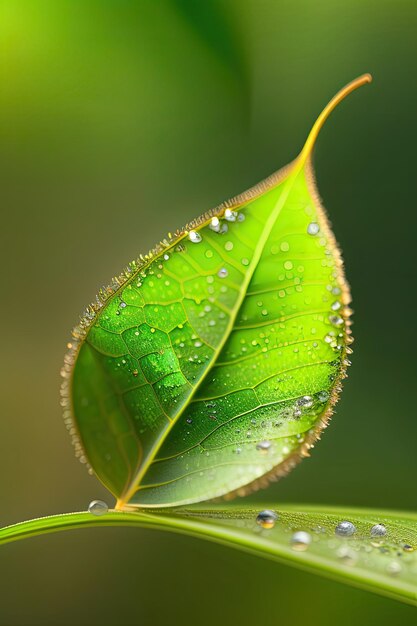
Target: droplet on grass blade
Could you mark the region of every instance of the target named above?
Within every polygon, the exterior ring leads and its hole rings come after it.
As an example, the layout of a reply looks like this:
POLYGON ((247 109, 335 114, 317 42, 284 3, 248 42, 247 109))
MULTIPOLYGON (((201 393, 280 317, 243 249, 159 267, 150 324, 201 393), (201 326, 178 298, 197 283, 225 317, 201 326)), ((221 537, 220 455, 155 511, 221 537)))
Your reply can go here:
POLYGON ((88 512, 96 516, 100 516, 104 515, 109 512, 107 511, 109 510, 108 506, 104 501, 100 500, 95 500, 91 501, 88 507, 88 512))
POLYGON ((312 538, 310 534, 304 531, 297 531, 292 535, 291 540, 291 546, 293 550, 301 552, 307 550, 310 544, 311 544, 312 538))
POLYGON ((382 524, 376 524, 371 528, 370 533, 371 537, 381 537, 386 535, 387 531, 386 527, 382 524))
POLYGON ((346 537, 351 536, 356 532, 356 528, 354 524, 352 522, 348 521, 342 521, 336 526, 335 533, 339 536, 346 537))
POLYGON ((257 516, 256 521, 258 525, 265 529, 272 529, 275 525, 278 519, 278 514, 271 510, 262 510, 257 516))

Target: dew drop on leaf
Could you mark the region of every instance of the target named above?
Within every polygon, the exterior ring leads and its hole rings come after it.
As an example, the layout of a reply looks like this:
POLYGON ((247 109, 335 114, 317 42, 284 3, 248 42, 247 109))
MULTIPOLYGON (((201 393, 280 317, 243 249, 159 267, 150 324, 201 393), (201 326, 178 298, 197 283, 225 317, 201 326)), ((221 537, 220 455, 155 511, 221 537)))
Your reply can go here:
POLYGON ((193 243, 198 243, 202 241, 202 238, 200 234, 196 231, 192 230, 193 231, 190 231, 188 236, 189 240, 193 243))
POLYGON ((258 525, 265 529, 272 529, 275 525, 278 519, 277 513, 271 510, 262 510, 257 516, 256 521, 258 525))
POLYGON ((386 535, 387 531, 386 527, 382 524, 376 524, 371 528, 370 533, 371 537, 381 537, 386 535))
POLYGON ((400 564, 396 561, 391 561, 387 566, 387 573, 391 575, 392 576, 396 576, 400 574, 401 570, 402 569, 400 564))
POLYGON ((297 400, 297 405, 301 407, 308 408, 312 407, 313 403, 313 398, 310 396, 307 395, 302 397, 297 400))
POLYGON ((261 441, 256 445, 256 449, 260 451, 262 454, 266 454, 270 449, 272 444, 271 443, 270 441, 261 441))
POLYGON ((109 512, 108 511, 108 506, 104 501, 100 500, 95 500, 91 501, 88 507, 88 512, 96 516, 100 516, 104 515, 109 512))
POLYGON ((347 546, 343 546, 337 551, 337 555, 339 559, 343 561, 344 564, 352 566, 356 563, 357 559, 357 554, 352 549, 347 546))
POLYGON ((213 231, 218 232, 219 232, 220 228, 220 222, 218 218, 219 217, 214 217, 211 219, 210 226, 210 227, 213 231))
POLYGON ((312 538, 310 534, 304 531, 297 531, 292 535, 291 540, 291 546, 293 550, 301 552, 307 550, 312 540, 312 538))
POLYGON ((224 215, 224 216, 227 221, 232 221, 230 222, 236 221, 237 216, 237 212, 230 209, 226 209, 224 215))
POLYGON ((346 537, 347 536, 351 536, 356 532, 356 528, 354 524, 352 522, 348 521, 341 521, 336 527, 335 532, 337 535, 346 537))
POLYGON ((314 222, 312 222, 308 225, 307 229, 307 233, 311 235, 317 235, 320 229, 318 223, 314 222))

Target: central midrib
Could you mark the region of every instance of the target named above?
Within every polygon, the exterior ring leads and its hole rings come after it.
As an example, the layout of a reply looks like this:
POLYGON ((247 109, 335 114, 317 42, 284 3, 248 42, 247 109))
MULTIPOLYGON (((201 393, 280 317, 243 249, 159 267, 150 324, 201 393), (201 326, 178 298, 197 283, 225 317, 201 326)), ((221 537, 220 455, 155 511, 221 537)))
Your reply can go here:
POLYGON ((166 438, 174 426, 187 408, 190 402, 206 379, 228 339, 233 328, 237 317, 247 293, 247 289, 251 281, 273 227, 288 197, 294 182, 302 167, 303 163, 301 160, 297 159, 291 169, 281 181, 277 182, 277 186, 286 183, 277 202, 266 223, 241 287, 239 296, 221 342, 214 353, 211 364, 206 370, 184 405, 173 420, 168 424, 162 435, 151 449, 143 465, 138 472, 124 494, 118 499, 118 506, 121 506, 129 501, 139 486, 142 478, 155 458, 155 455, 161 447, 166 438))

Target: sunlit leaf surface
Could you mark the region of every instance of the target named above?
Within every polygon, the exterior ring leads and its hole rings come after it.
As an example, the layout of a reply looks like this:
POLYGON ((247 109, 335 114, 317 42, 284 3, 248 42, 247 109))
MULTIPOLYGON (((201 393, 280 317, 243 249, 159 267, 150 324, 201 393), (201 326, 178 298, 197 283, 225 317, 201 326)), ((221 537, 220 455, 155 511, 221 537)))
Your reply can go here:
POLYGON ((323 121, 347 92, 370 80, 367 74, 341 91, 321 114, 297 160, 253 189, 211 211, 160 244, 151 254, 133 264, 91 306, 76 329, 64 369, 63 405, 79 455, 118 499, 118 506, 131 505, 159 507, 190 503, 225 495, 248 492, 287 472, 307 452, 328 420, 346 370, 349 339, 349 294, 341 268, 340 256, 316 192, 309 156, 323 121))
MULTIPOLYGON (((275 559, 350 584, 412 604, 417 605, 417 514, 364 510, 326 510, 321 507, 286 506, 282 508, 276 508, 270 505, 263 510, 233 506, 169 510, 169 516, 166 510, 143 512, 110 512, 99 517, 88 513, 78 513, 53 516, 21 523, 0 530, 0 544, 27 537, 74 528, 108 525, 113 526, 135 526, 166 529, 192 535, 248 551, 256 555, 275 559), (337 534, 348 529, 350 535, 337 534), (264 522, 273 516, 272 525, 264 522)), ((277 598, 279 599, 279 579, 277 579, 277 598)))

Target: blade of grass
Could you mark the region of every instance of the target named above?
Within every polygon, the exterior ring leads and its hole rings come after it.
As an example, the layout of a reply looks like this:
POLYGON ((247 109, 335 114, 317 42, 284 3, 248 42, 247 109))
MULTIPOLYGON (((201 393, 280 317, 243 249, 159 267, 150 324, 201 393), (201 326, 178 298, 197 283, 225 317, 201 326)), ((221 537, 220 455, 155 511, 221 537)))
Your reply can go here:
POLYGON ((272 530, 264 530, 255 521, 260 509, 232 506, 222 507, 214 505, 210 507, 179 508, 174 510, 118 511, 112 510, 100 517, 84 512, 56 515, 30 520, 0 529, 0 545, 26 538, 72 529, 112 526, 139 527, 171 531, 209 540, 281 562, 417 606, 417 555, 414 551, 417 547, 417 514, 357 509, 329 509, 321 507, 287 505, 274 510, 278 513, 278 521, 272 530), (352 537, 346 538, 335 535, 336 525, 343 520, 349 520, 355 525, 356 531, 352 537), (300 530, 307 532, 312 543, 303 551, 292 544, 293 533, 300 530), (377 523, 385 525, 387 532, 386 537, 371 537, 371 527, 377 523))

